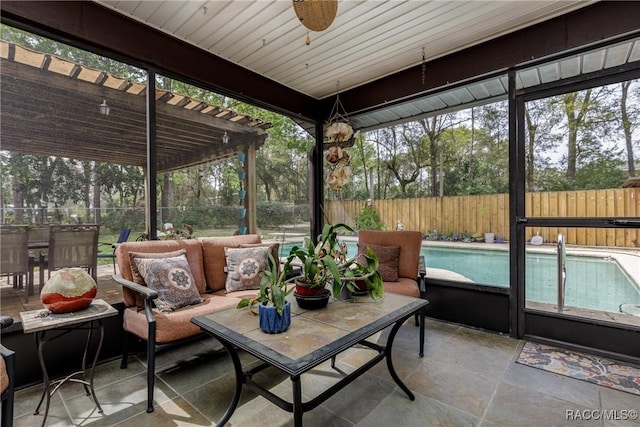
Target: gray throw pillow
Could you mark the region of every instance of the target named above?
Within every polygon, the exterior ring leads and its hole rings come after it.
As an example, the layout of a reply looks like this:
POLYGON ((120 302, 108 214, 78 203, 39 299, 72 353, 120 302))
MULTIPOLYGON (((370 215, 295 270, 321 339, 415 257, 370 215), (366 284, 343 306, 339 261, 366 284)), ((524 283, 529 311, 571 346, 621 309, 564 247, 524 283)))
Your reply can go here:
POLYGON ((165 258, 134 258, 134 262, 137 268, 148 287, 158 292, 158 298, 154 300, 155 305, 161 312, 169 313, 179 308, 199 303, 203 301, 200 296, 197 288, 187 260, 185 254, 180 256, 165 258))

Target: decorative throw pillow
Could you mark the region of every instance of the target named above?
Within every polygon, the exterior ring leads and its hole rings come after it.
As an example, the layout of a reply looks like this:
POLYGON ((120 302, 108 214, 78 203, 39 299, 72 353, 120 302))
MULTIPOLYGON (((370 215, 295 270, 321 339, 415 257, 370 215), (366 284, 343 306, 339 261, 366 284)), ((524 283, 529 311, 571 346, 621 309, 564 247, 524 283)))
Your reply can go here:
POLYGON ((398 272, 399 264, 400 246, 384 246, 372 244, 362 244, 358 243, 358 262, 362 264, 366 264, 366 260, 363 258, 368 246, 377 255, 379 262, 379 269, 378 269, 383 281, 388 282, 398 281, 398 272))
MULTIPOLYGON (((280 270, 279 255, 279 243, 254 243, 252 244, 240 244, 240 248, 263 247, 267 249, 267 258, 270 253, 276 262, 277 262, 278 274, 280 270)), ((268 267, 268 260, 267 265, 268 267)))
POLYGON ((132 275, 132 281, 138 284, 147 285, 137 266, 134 260, 136 258, 169 258, 176 257, 182 255, 186 255, 186 249, 181 249, 176 251, 157 253, 135 252, 129 252, 130 266, 131 271, 132 275))
POLYGON ((254 247, 252 248, 225 248, 225 253, 227 256, 227 278, 225 286, 227 292, 232 292, 242 290, 259 289, 264 272, 268 268, 267 260, 269 248, 263 247, 254 247))
POLYGON ((154 301, 157 308, 164 313, 169 313, 179 308, 202 302, 187 260, 185 255, 166 258, 134 258, 134 262, 138 270, 148 287, 158 292, 158 297, 154 301))
POLYGON ((244 243, 239 245, 240 248, 246 248, 263 247, 268 249, 273 257, 276 261, 279 259, 279 243, 244 243))

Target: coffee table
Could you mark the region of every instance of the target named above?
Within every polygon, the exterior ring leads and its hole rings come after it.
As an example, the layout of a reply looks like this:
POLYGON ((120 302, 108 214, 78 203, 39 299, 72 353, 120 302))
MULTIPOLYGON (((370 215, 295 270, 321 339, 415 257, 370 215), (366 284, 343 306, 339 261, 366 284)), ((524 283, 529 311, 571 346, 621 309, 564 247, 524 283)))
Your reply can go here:
POLYGON ((230 355, 234 366, 236 381, 234 396, 227 410, 216 425, 222 426, 230 419, 239 402, 243 385, 247 386, 279 407, 293 414, 294 426, 302 426, 303 413, 312 410, 385 358, 390 375, 396 384, 406 393, 410 400, 415 400, 414 395, 396 374, 392 361, 392 346, 396 334, 404 322, 428 304, 426 300, 387 293, 382 301, 374 301, 368 296, 355 297, 344 301, 331 301, 326 308, 318 310, 304 310, 299 308, 295 300, 291 298, 291 328, 280 334, 267 334, 260 330, 257 318, 246 311, 233 308, 207 315, 194 317, 191 321, 207 333, 218 339, 230 355), (332 359, 332 367, 337 355, 358 344, 374 350, 375 356, 351 373, 309 401, 302 403, 301 375, 327 360, 332 359), (290 376, 293 392, 293 402, 286 401, 253 381, 251 376, 270 366, 278 369, 290 376), (236 349, 244 350, 264 363, 244 372, 236 349), (385 345, 366 341, 367 338, 392 325, 385 345))

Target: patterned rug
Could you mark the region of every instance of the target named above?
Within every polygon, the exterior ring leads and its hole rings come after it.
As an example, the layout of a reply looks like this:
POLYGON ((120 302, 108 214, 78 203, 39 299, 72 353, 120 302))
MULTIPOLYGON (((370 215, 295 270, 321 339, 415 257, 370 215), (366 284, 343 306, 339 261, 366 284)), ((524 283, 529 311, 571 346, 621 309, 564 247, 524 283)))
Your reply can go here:
POLYGON ((589 382, 634 394, 640 395, 640 369, 635 367, 592 355, 583 354, 531 342, 526 342, 516 362, 525 365, 589 382))

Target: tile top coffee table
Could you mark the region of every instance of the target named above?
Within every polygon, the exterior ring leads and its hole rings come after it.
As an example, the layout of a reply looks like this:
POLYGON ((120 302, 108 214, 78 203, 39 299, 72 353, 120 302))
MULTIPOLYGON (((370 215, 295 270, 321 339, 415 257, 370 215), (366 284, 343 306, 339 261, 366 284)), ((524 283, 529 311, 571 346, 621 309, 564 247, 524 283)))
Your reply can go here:
POLYGON ((34 333, 35 342, 42 371, 44 387, 42 397, 33 415, 37 415, 44 400, 46 398, 44 417, 42 423, 44 427, 49 409, 51 396, 66 382, 77 382, 83 384, 87 395, 91 396, 100 413, 102 410, 95 394, 93 382, 94 369, 100 352, 104 336, 103 319, 117 315, 118 311, 102 299, 95 299, 87 309, 61 314, 53 314, 44 308, 30 311, 21 312, 20 315, 24 333, 34 333), (72 373, 61 379, 53 381, 50 380, 44 358, 44 348, 47 343, 60 337, 74 330, 84 330, 88 330, 87 340, 82 359, 81 370, 72 373), (94 322, 96 322, 100 332, 100 336, 91 366, 87 368, 87 357, 93 331, 95 327, 94 322), (50 337, 46 336, 47 332, 57 333, 50 337))
POLYGON ((241 388, 245 385, 263 396, 281 408, 293 413, 295 426, 301 426, 303 413, 313 409, 386 357, 388 371, 395 382, 412 401, 415 397, 397 375, 392 364, 391 352, 393 341, 398 330, 407 319, 424 308, 429 303, 425 300, 387 293, 382 301, 374 301, 368 296, 356 297, 349 300, 330 302, 326 308, 315 310, 304 310, 299 308, 293 298, 291 304, 292 317, 290 329, 280 334, 267 334, 260 330, 257 317, 249 314, 247 310, 229 309, 207 315, 194 317, 191 321, 207 333, 218 339, 229 353, 233 362, 236 376, 236 388, 231 404, 217 425, 223 425, 230 419, 240 400, 241 388), (302 402, 300 375, 330 359, 335 360, 335 356, 357 344, 363 345, 378 352, 373 358, 308 402, 302 402), (253 375, 269 366, 278 368, 290 377, 293 389, 293 402, 287 402, 251 380, 253 375), (243 350, 264 362, 259 366, 244 372, 236 349, 243 350), (366 341, 367 337, 393 325, 385 346, 366 341))

